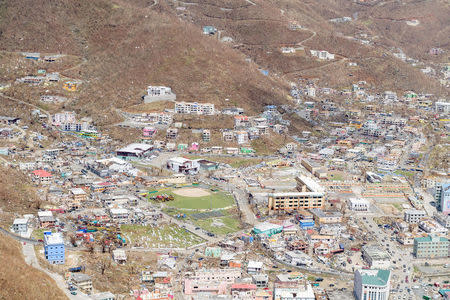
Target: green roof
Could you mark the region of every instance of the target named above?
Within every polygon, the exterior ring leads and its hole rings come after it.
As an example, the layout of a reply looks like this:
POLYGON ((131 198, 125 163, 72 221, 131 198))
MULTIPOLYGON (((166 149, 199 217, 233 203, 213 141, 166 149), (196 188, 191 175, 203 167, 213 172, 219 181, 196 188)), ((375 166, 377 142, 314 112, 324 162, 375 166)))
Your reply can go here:
POLYGON ((449 240, 448 239, 443 237, 433 237, 430 235, 429 235, 425 237, 419 237, 414 239, 416 243, 417 241, 418 243, 425 242, 432 242, 433 238, 434 238, 435 242, 436 241, 444 242, 449 240))
POLYGON ((360 271, 362 280, 362 284, 371 285, 377 285, 382 286, 387 285, 388 281, 390 277, 390 271, 388 270, 362 270, 360 271), (377 271, 376 275, 371 275, 374 274, 373 271, 377 271))

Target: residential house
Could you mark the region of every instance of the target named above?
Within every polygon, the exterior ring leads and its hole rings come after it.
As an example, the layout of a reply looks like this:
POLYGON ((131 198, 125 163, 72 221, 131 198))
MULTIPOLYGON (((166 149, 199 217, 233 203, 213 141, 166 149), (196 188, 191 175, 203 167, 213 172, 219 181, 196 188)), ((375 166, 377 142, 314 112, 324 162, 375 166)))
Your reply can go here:
POLYGON ((12 229, 14 232, 18 234, 27 233, 29 224, 29 219, 25 218, 16 218, 13 222, 12 229))
POLYGON ((91 276, 88 275, 83 273, 72 273, 71 276, 71 283, 83 292, 89 295, 92 291, 93 289, 91 276))
POLYGON ((175 157, 169 159, 166 164, 167 168, 170 169, 175 172, 184 174, 189 175, 194 175, 198 173, 200 168, 200 166, 197 160, 191 160, 186 158, 180 157, 175 157))
POLYGON ((44 232, 44 251, 45 257, 49 263, 54 264, 65 264, 65 249, 64 240, 62 234, 58 232, 56 233, 48 232, 44 232))

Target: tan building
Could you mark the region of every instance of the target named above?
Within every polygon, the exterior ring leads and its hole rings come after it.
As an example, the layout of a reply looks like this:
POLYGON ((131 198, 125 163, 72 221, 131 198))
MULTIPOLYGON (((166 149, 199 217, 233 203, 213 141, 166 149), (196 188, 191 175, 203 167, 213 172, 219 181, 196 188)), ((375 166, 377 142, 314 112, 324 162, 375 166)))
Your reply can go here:
POLYGON ((297 184, 297 192, 293 192, 271 193, 268 196, 268 204, 269 210, 273 211, 284 210, 294 210, 314 208, 321 208, 324 206, 325 196, 325 192, 323 188, 317 183, 313 180, 307 177, 301 176, 296 178, 297 184))

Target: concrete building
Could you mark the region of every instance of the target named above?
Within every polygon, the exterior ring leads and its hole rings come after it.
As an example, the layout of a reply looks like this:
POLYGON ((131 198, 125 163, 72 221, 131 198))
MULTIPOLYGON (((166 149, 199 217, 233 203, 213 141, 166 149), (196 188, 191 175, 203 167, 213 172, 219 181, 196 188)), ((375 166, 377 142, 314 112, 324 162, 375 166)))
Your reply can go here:
POLYGON ((202 132, 202 140, 205 142, 209 142, 211 139, 211 134, 210 130, 206 129, 205 128, 202 132))
POLYGON ((450 229, 450 215, 446 215, 441 213, 435 213, 434 218, 439 224, 448 229, 450 229))
POLYGON ((273 298, 275 300, 316 300, 315 295, 311 285, 307 281, 293 280, 285 281, 282 282, 278 281, 274 283, 274 287, 273 298))
POLYGON ((133 143, 131 144, 130 144, 125 147, 116 150, 116 155, 121 157, 128 158, 126 157, 137 158, 142 157, 146 155, 146 154, 154 148, 151 145, 147 144, 137 143, 133 143))
POLYGON ((143 97, 145 103, 149 103, 159 101, 175 101, 176 99, 176 94, 173 93, 170 87, 160 86, 148 86, 147 89, 147 93, 148 94, 143 97))
POLYGON ((419 222, 419 228, 428 233, 433 234, 447 234, 448 230, 448 229, 442 226, 442 225, 435 221, 430 219, 431 220, 423 220, 419 222))
POLYGON ((450 182, 445 182, 447 183, 436 184, 435 200, 438 205, 438 210, 447 215, 450 214, 450 182))
POLYGON ((49 228, 54 227, 56 221, 54 217, 53 218, 53 213, 50 211, 39 211, 38 214, 38 218, 40 227, 43 228, 49 228))
POLYGON ((231 286, 231 294, 233 299, 250 300, 256 299, 255 298, 257 287, 255 284, 249 283, 236 283, 231 286))
POLYGON ((215 111, 214 104, 208 103, 186 102, 175 102, 175 107, 174 109, 175 113, 180 114, 188 114, 207 115, 214 115, 215 111))
POLYGON ((241 270, 236 268, 230 268, 222 269, 214 268, 212 269, 200 269, 196 270, 193 274, 187 277, 184 281, 184 290, 185 294, 189 295, 198 293, 219 294, 225 294, 228 286, 232 285, 235 281, 237 279, 241 278, 241 270))
POLYGON ((44 232, 44 251, 45 257, 49 263, 54 264, 65 264, 65 247, 63 237, 61 233, 44 232))
POLYGON ((194 175, 198 173, 200 168, 200 165, 197 160, 192 160, 181 157, 175 157, 169 159, 166 164, 167 168, 177 173, 181 173, 187 175, 194 175))
POLYGON ((91 276, 81 273, 72 273, 71 276, 71 283, 78 288, 78 289, 87 294, 91 294, 92 290, 93 289, 91 276))
POLYGON ((338 211, 323 211, 319 208, 311 208, 310 211, 314 218, 316 224, 326 224, 341 223, 343 215, 338 211))
POLYGON ((368 264, 371 268, 384 269, 386 269, 390 267, 390 257, 388 253, 379 247, 377 246, 371 246, 367 245, 362 247, 362 254, 363 258, 368 264))
POLYGON ((429 236, 416 238, 414 240, 413 253, 416 258, 440 258, 449 256, 449 241, 447 238, 430 235, 429 236))
POLYGON ((269 210, 274 211, 282 210, 287 211, 297 210, 301 209, 318 208, 322 208, 324 204, 325 191, 322 186, 313 180, 307 177, 303 176, 296 177, 297 185, 297 192, 269 193, 268 198, 268 204, 269 210))
POLYGON ((367 199, 363 198, 351 198, 348 200, 348 204, 351 210, 356 211, 368 211, 370 206, 370 202, 367 199))
POLYGON ((426 217, 426 213, 424 210, 410 209, 409 209, 404 211, 404 220, 408 223, 416 224, 424 218, 426 217))
POLYGON ((25 218, 18 218, 13 221, 12 229, 14 232, 18 234, 25 233, 29 230, 28 229, 29 220, 25 218))
POLYGON ((390 291, 390 280, 391 274, 389 270, 362 269, 355 271, 354 282, 354 295, 357 300, 388 300, 390 291))
POLYGON ((120 224, 124 224, 128 222, 129 212, 127 209, 123 208, 110 208, 109 211, 112 222, 113 221, 120 224))

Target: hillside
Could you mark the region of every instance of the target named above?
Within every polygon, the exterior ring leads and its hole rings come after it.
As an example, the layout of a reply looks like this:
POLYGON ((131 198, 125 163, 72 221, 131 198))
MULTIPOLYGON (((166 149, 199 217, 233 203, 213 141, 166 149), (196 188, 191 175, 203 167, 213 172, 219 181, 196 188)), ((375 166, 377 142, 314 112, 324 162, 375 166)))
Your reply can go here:
POLYGON ((33 268, 25 263, 20 244, 4 234, 0 234, 2 241, 0 244, 0 299, 16 300, 17 299, 68 299, 57 286, 55 282, 46 274, 33 268))

